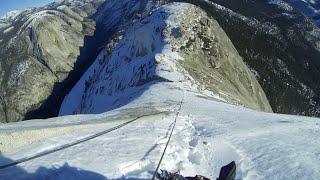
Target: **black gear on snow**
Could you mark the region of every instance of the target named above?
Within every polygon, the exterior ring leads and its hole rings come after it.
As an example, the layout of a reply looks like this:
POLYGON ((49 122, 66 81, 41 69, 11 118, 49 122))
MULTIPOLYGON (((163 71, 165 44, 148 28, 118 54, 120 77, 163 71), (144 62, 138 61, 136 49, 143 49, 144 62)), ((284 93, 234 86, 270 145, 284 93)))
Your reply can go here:
POLYGON ((236 165, 234 161, 233 161, 227 165, 222 167, 220 171, 219 178, 216 180, 234 180, 236 175, 236 165))
MULTIPOLYGON (((197 175, 194 177, 184 177, 178 172, 172 173, 165 170, 161 170, 161 171, 162 172, 157 174, 157 178, 160 180, 210 180, 210 179, 203 176, 197 175)), ((220 171, 219 178, 216 179, 218 180, 235 180, 236 172, 236 165, 234 161, 233 161, 227 165, 222 167, 220 171)))

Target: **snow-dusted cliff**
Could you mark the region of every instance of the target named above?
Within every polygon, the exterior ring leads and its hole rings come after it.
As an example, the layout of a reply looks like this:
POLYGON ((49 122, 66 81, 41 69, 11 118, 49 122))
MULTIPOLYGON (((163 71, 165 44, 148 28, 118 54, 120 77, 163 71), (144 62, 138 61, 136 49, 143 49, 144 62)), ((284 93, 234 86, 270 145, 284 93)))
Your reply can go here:
MULTIPOLYGON (((157 84, 162 84, 169 89, 186 89, 199 92, 208 96, 232 103, 263 111, 272 111, 263 91, 253 75, 244 63, 228 38, 215 20, 207 16, 205 12, 195 6, 188 4, 179 3, 172 5, 165 5, 154 12, 144 16, 122 35, 110 54, 108 54, 109 47, 101 53, 94 63, 65 99, 60 110, 60 115, 75 114, 101 113, 125 105, 141 96, 150 98, 149 102, 153 104, 152 97, 159 96, 161 92, 150 95, 145 94, 146 89, 150 89, 157 84)), ((164 94, 163 98, 167 98, 164 94)))

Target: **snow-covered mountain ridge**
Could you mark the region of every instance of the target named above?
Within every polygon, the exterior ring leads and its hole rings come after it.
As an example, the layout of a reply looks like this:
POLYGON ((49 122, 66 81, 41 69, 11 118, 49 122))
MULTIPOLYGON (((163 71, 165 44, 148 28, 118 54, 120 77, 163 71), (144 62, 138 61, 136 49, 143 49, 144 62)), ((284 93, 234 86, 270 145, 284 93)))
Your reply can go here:
POLYGON ((65 99, 60 110, 60 115, 100 113, 120 107, 134 100, 139 96, 144 96, 145 89, 150 88, 156 83, 167 83, 169 88, 186 88, 232 103, 263 111, 272 111, 263 91, 253 75, 244 63, 228 38, 215 20, 207 16, 200 8, 180 3, 179 6, 164 6, 154 12, 143 17, 132 26, 123 36, 110 54, 101 53, 94 63, 65 99))

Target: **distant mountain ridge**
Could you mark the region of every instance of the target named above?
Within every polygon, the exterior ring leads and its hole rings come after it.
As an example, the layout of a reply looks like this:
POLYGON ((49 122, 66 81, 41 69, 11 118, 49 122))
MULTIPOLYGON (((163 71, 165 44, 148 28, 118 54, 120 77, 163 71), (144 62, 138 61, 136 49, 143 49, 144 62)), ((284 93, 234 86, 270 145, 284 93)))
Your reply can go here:
POLYGON ((319 28, 320 26, 320 0, 285 0, 285 1, 301 11, 307 16, 311 18, 317 25, 319 28))
MULTIPOLYGON (((36 115, 26 116, 27 113, 38 108, 43 105, 47 98, 52 95, 53 89, 58 88, 55 84, 63 82, 74 68, 74 64, 80 54, 80 47, 84 45, 84 36, 92 36, 95 30, 95 22, 89 18, 96 12, 96 10, 103 1, 99 0, 86 1, 72 0, 56 2, 40 8, 31 8, 20 11, 13 12, 0 20, 0 82, 1 86, 0 91, 0 118, 2 122, 12 122, 30 118, 44 117, 54 115, 54 108, 48 106, 45 111, 36 115)), ((61 95, 55 95, 57 99, 61 95)), ((52 104, 56 104, 53 100, 52 104)))

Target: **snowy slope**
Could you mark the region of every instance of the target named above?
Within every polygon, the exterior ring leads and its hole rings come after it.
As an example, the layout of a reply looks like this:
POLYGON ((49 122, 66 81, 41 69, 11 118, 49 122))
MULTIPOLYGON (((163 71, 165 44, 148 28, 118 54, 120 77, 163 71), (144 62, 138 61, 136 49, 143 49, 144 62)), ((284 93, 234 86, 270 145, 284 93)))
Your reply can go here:
MULTIPOLYGON (((88 136, 120 124, 123 119, 117 115, 125 113, 133 117, 123 116, 131 120, 137 114, 151 114, 159 111, 164 113, 144 117, 135 122, 115 131, 77 146, 22 164, 16 167, 0 170, 0 179, 19 179, 23 178, 36 179, 134 179, 150 179, 163 150, 176 113, 165 110, 171 109, 184 97, 181 112, 178 117, 173 136, 166 153, 161 168, 171 170, 181 170, 181 174, 188 175, 202 174, 214 178, 218 176, 219 167, 233 160, 237 163, 237 179, 318 179, 320 167, 319 163, 320 154, 318 142, 320 141, 319 119, 266 113, 259 112, 215 101, 193 92, 177 90, 163 92, 165 84, 153 86, 146 92, 152 94, 159 92, 171 94, 170 102, 173 104, 160 107, 150 106, 147 101, 136 104, 136 108, 128 108, 113 111, 99 115, 90 115, 78 117, 76 123, 82 122, 82 125, 74 126, 68 126, 71 130, 40 141, 4 152, 1 157, 0 164, 38 153, 88 136)), ((48 133, 52 131, 56 132, 65 127, 58 127, 58 121, 30 121, 22 123, 1 126, 1 138, 5 133, 13 135, 6 140, 16 142, 20 139, 15 134, 31 131, 33 126, 45 125, 48 129, 41 129, 48 133), (56 127, 51 129, 47 127, 56 127), (8 133, 13 131, 17 133, 8 133)), ((58 120, 64 123, 75 121, 73 116, 68 116, 58 120)), ((161 102, 169 99, 157 99, 161 102)))

